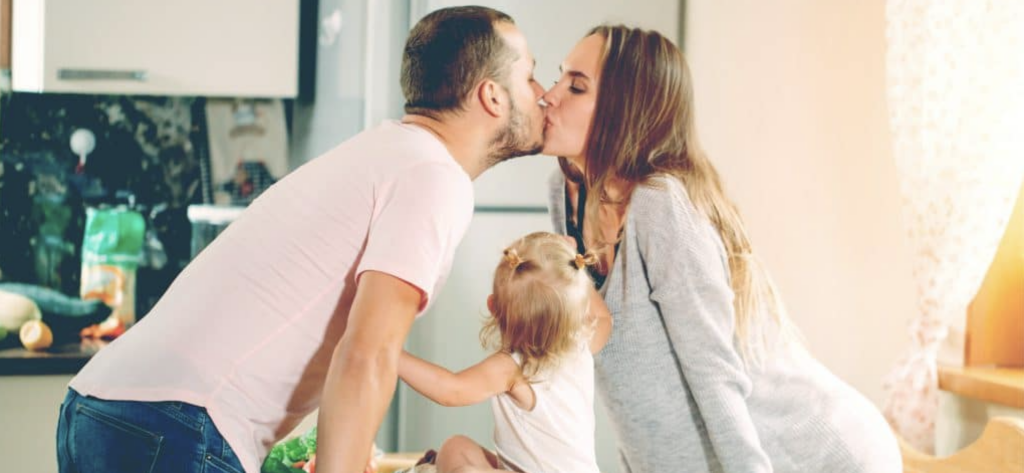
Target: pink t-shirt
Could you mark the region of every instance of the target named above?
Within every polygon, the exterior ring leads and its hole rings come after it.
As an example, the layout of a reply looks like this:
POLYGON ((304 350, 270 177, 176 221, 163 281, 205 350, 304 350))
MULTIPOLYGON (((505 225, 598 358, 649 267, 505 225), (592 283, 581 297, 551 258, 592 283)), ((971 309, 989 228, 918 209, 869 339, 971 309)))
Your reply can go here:
POLYGON ((359 275, 366 270, 382 271, 412 284, 423 292, 423 311, 447 277, 455 250, 470 222, 473 210, 473 188, 469 177, 435 136, 418 127, 391 121, 354 137, 298 169, 267 190, 181 273, 151 312, 121 338, 99 352, 69 384, 80 393, 110 400, 181 401, 205 407, 220 432, 238 455, 246 471, 256 473, 269 448, 318 407, 333 350, 342 334, 339 324, 350 309, 359 275))

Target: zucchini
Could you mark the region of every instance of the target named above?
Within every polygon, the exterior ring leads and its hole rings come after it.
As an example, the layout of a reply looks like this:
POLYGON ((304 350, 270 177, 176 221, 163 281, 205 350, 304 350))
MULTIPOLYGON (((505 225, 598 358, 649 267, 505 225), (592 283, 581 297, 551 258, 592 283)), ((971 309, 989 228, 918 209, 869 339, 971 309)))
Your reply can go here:
POLYGON ((50 314, 68 317, 87 317, 92 316, 99 317, 99 312, 105 312, 104 316, 109 315, 111 309, 98 300, 84 300, 68 296, 58 291, 41 286, 18 283, 0 283, 0 291, 16 294, 26 297, 35 303, 43 314, 50 314))

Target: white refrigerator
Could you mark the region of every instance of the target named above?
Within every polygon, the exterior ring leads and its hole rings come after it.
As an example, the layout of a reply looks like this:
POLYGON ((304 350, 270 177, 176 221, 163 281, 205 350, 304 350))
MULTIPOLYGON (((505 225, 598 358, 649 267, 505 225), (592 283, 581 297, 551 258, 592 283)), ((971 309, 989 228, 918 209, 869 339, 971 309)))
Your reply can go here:
MULTIPOLYGON (((486 309, 486 297, 490 292, 493 271, 505 245, 516 238, 532 231, 552 229, 547 211, 546 182, 557 165, 554 157, 530 156, 504 163, 484 173, 475 183, 476 209, 473 221, 457 252, 451 275, 430 311, 415 323, 407 345, 409 351, 453 370, 461 370, 483 359, 487 354, 480 346, 478 334, 486 309)), ((473 2, 442 0, 411 0, 409 7, 410 26, 430 11, 444 7, 465 4, 478 4, 492 7, 510 14, 525 36, 537 62, 535 77, 547 89, 558 77, 559 65, 566 54, 592 27, 604 23, 620 23, 656 30, 677 42, 681 36, 683 0, 636 0, 628 2, 607 0, 481 0, 473 2)), ((400 452, 438 448, 447 437, 456 434, 466 435, 486 446, 492 446, 493 424, 488 403, 462 408, 438 407, 403 384, 399 388, 390 418, 394 445, 400 452)), ((597 445, 599 466, 604 473, 619 472, 614 436, 598 400, 597 445)))

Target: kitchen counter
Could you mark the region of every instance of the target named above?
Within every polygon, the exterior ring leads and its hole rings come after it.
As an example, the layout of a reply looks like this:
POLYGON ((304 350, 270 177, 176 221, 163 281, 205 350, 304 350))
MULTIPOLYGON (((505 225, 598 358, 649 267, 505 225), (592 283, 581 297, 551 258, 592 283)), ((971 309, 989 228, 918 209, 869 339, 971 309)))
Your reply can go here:
POLYGON ((377 461, 377 473, 392 473, 413 467, 419 459, 423 457, 424 452, 416 452, 414 453, 387 453, 377 461))
POLYGON ((107 343, 102 341, 84 341, 80 342, 54 346, 44 351, 35 352, 27 350, 21 347, 0 349, 0 376, 75 374, 90 360, 93 355, 107 343))

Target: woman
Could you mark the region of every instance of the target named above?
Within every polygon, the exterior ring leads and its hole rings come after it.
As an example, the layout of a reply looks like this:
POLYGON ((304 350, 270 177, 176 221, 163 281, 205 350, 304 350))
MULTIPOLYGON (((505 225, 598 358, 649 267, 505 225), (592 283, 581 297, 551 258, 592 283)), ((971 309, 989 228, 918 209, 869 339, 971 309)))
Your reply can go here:
POLYGON ((624 470, 636 473, 672 471, 781 472, 900 472, 901 462, 896 439, 875 407, 807 354, 792 331, 767 275, 757 264, 736 207, 726 198, 715 170, 696 142, 689 71, 680 50, 657 33, 606 25, 593 30, 566 58, 559 81, 543 96, 548 106, 544 154, 560 156, 562 171, 551 180, 551 209, 556 231, 575 237, 579 252, 596 251, 600 260, 593 275, 616 322, 610 342, 595 360, 598 391, 607 406, 618 438, 624 470))

